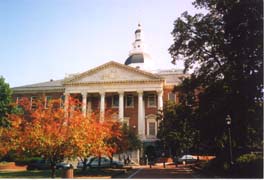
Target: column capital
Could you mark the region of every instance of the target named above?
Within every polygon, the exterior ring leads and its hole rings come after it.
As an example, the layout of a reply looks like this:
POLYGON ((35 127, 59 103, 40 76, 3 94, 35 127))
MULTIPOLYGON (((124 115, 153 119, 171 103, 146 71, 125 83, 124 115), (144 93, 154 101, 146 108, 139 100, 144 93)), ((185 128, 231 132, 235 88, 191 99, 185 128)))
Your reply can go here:
POLYGON ((102 97, 103 96, 105 95, 105 91, 99 91, 99 93, 102 97))
POLYGON ((87 96, 87 92, 85 91, 83 91, 81 92, 82 96, 87 96))
POLYGON ((124 95, 124 91, 121 90, 119 91, 118 92, 119 95, 124 95))
POLYGON ((66 96, 71 95, 69 94, 71 93, 67 92, 62 93, 66 96))
POLYGON ((143 92, 143 90, 139 90, 136 92, 140 95, 143 95, 144 90, 143 92))
POLYGON ((164 94, 163 93, 163 90, 161 88, 160 90, 156 90, 156 92, 160 95, 164 94))

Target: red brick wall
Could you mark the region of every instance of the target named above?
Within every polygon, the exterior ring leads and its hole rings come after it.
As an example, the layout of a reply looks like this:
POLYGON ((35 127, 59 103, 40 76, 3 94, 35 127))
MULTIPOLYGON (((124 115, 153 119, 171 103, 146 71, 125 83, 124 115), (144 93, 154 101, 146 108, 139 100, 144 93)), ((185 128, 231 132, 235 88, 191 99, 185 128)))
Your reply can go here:
POLYGON ((40 99, 43 98, 45 98, 45 96, 51 96, 53 100, 54 99, 60 99, 63 94, 63 93, 56 92, 52 93, 46 93, 42 92, 44 93, 30 93, 20 94, 16 94, 14 93, 12 97, 13 101, 16 102, 17 97, 22 98, 20 97, 25 97, 29 99, 33 96, 35 96, 40 99))
MULTIPOLYGON (((137 122, 138 116, 138 96, 135 96, 134 94, 134 107, 128 107, 124 107, 124 117, 129 117, 129 126, 131 127, 135 126, 136 131, 137 133, 138 127, 138 120, 137 122)), ((125 104, 123 105, 125 106, 125 104)))
MULTIPOLYGON (((163 102, 169 101, 168 100, 168 95, 171 91, 172 93, 174 88, 173 86, 165 86, 163 90, 163 102)), ((177 92, 175 92, 176 96, 175 98, 177 98, 175 100, 176 104, 179 103, 179 93, 177 92)))
MULTIPOLYGON (((129 117, 129 126, 132 127, 136 127, 135 129, 137 132, 138 128, 138 97, 136 93, 132 95, 134 95, 134 107, 126 107, 124 102, 124 117, 129 117)), ((59 93, 55 92, 57 93, 35 93, 19 94, 15 94, 13 95, 13 99, 15 102, 17 97, 26 97, 31 98, 29 97, 34 96, 41 97, 50 96, 55 99, 56 98, 60 98, 63 94, 64 93, 59 93)), ((148 107, 148 93, 145 93, 143 97, 144 101, 145 110, 145 114, 146 116, 150 114, 156 114, 157 112, 158 100, 158 96, 156 95, 156 107, 148 107)), ((114 94, 109 93, 106 94, 105 103, 105 108, 106 112, 109 112, 118 114, 118 107, 112 107, 112 95, 114 94)), ((91 101, 92 105, 92 111, 97 113, 98 114, 100 110, 100 95, 96 96, 89 97, 91 101)), ((163 102, 168 101, 168 93, 173 91, 173 86, 168 86, 164 87, 163 98, 163 102)), ((178 103, 178 94, 176 91, 176 103, 178 103)), ((81 94, 76 94, 80 100, 81 100, 81 94)), ((146 128, 147 127, 146 120, 145 122, 145 126, 146 128)), ((147 129, 145 128, 145 132, 147 133, 147 129)), ((156 92, 152 93, 156 94, 156 92)), ((98 117, 99 119, 99 114, 98 117)))

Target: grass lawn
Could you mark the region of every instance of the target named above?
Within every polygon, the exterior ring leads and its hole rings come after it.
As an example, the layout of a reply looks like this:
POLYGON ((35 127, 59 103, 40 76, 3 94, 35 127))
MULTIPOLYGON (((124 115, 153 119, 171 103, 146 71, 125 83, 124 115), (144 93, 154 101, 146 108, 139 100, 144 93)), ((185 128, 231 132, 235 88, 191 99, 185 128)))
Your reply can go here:
MULTIPOLYGON (((98 178, 107 177, 111 178, 112 177, 118 177, 123 175, 127 173, 130 170, 122 169, 88 169, 85 171, 84 172, 79 169, 75 169, 74 172, 74 178, 83 177, 88 177, 86 178, 93 177, 98 178)), ((0 178, 31 178, 29 179, 36 178, 51 178, 51 170, 31 170, 27 171, 16 171, 6 172, 0 172, 0 178)), ((62 170, 56 170, 56 178, 61 178, 62 176, 62 170)))
MULTIPOLYGON (((12 171, 0 172, 0 178, 51 178, 51 170, 31 170, 27 171, 12 171)), ((57 170, 56 173, 56 177, 61 177, 61 172, 62 174, 61 170, 57 170)))

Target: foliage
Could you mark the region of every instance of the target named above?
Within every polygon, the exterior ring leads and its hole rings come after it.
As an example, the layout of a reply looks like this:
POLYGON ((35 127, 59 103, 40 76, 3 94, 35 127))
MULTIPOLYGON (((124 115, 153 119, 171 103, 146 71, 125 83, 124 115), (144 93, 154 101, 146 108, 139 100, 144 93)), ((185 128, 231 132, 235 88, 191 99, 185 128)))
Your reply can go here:
POLYGON ((178 154, 178 155, 184 152, 188 153, 191 148, 195 146, 195 144, 199 139, 198 131, 194 128, 193 124, 192 115, 192 109, 189 107, 181 104, 177 105, 173 104, 175 103, 168 102, 164 107, 163 112, 163 121, 160 122, 160 128, 159 126, 158 136, 167 146, 172 148, 173 154, 178 154))
POLYGON ((126 123, 125 122, 122 126, 121 133, 121 137, 119 142, 118 140, 118 152, 121 153, 123 152, 135 150, 141 148, 141 144, 142 144, 140 140, 136 134, 133 130, 132 128, 128 127, 126 123))
POLYGON ((1 75, 0 77, 0 126, 7 127, 10 125, 8 121, 7 116, 11 111, 12 110, 11 101, 11 96, 12 92, 10 88, 8 83, 6 83, 4 78, 1 75))
POLYGON ((243 154, 236 158, 235 163, 231 168, 228 162, 224 159, 224 157, 217 158, 210 161, 205 166, 203 170, 204 171, 209 172, 215 176, 213 177, 228 178, 233 178, 231 179, 238 178, 263 178, 263 156, 262 152, 258 153, 259 154, 253 153, 247 154, 243 154))
POLYGON ((210 152, 215 153, 220 153, 227 148, 226 141, 227 140, 225 120, 226 115, 230 114, 232 121, 231 127, 232 131, 233 146, 235 151, 235 155, 251 149, 262 149, 262 140, 263 124, 262 119, 263 97, 263 2, 259 0, 253 1, 217 0, 213 1, 207 0, 195 0, 194 5, 198 8, 202 8, 206 9, 206 14, 196 14, 192 16, 185 12, 175 22, 172 34, 174 38, 174 42, 169 50, 174 63, 180 59, 183 59, 185 64, 185 71, 194 69, 191 78, 184 80, 183 84, 181 88, 181 92, 186 93, 186 87, 192 90, 201 89, 194 97, 198 100, 190 103, 195 112, 196 116, 193 120, 200 133, 201 142, 200 145, 204 150, 210 147, 210 152))
POLYGON ((240 156, 236 159, 236 163, 234 169, 235 173, 236 173, 240 176, 238 177, 247 178, 263 178, 263 156, 262 152, 261 154, 249 153, 251 154, 244 154, 240 156))
POLYGON ((249 153, 251 154, 244 154, 238 157, 236 160, 237 163, 248 163, 257 159, 259 159, 259 157, 261 158, 263 156, 259 156, 258 155, 254 153, 249 153))
MULTIPOLYGON (((115 123, 109 120, 102 123, 96 122, 95 120, 84 117, 79 108, 73 108, 79 106, 79 102, 75 99, 69 97, 68 107, 66 111, 60 107, 60 100, 51 100, 49 103, 48 108, 45 108, 43 101, 39 100, 35 102, 35 106, 34 108, 30 106, 30 102, 27 98, 22 98, 19 103, 20 108, 23 109, 24 114, 10 114, 9 117, 11 124, 11 129, 5 130, 2 134, 1 139, 3 143, 0 144, 0 148, 8 147, 7 151, 14 151, 22 156, 28 155, 35 156, 41 156, 48 160, 51 164, 52 170, 52 177, 55 177, 55 167, 56 163, 64 160, 65 158, 69 159, 79 156, 83 157, 89 154, 98 155, 102 154, 107 155, 112 153, 116 150, 112 146, 107 143, 107 140, 118 135, 111 132, 112 127, 115 123)), ((117 133, 118 129, 114 132, 117 133)))

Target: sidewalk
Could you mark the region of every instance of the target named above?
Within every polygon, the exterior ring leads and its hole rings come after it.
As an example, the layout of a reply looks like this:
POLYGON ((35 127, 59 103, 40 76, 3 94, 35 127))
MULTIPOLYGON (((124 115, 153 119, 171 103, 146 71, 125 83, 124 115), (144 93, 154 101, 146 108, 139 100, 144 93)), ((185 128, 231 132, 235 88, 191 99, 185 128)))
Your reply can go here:
POLYGON ((166 165, 166 168, 163 168, 163 164, 162 166, 152 166, 152 168, 149 167, 151 166, 138 166, 133 168, 137 169, 134 173, 129 176, 128 178, 135 179, 139 179, 143 178, 145 179, 149 179, 170 178, 200 178, 200 176, 195 173, 190 167, 192 165, 178 165, 178 167, 175 167, 175 165, 166 165))

